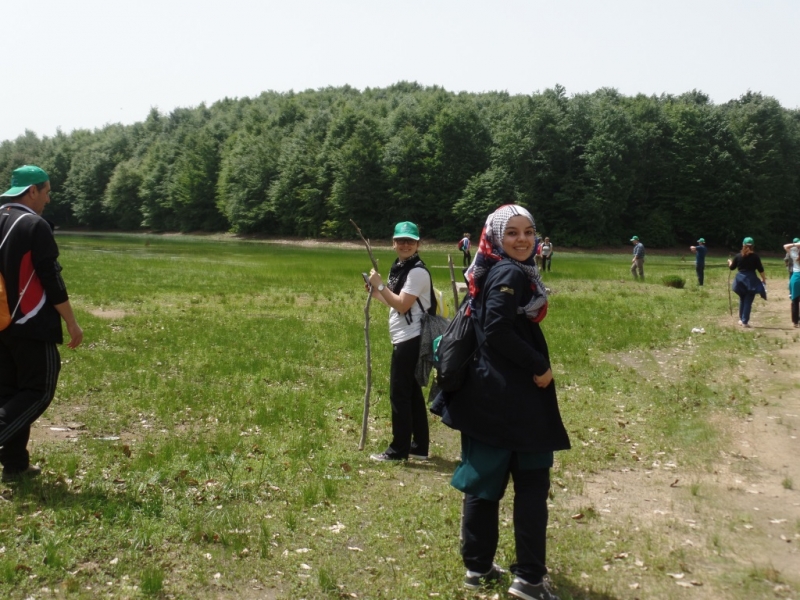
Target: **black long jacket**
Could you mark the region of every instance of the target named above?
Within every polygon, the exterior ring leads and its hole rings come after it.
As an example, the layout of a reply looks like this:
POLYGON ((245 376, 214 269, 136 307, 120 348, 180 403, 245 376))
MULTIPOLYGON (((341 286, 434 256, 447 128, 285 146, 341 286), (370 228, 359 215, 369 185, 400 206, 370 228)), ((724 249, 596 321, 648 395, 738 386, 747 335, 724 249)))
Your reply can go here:
POLYGON ((479 344, 475 359, 471 363, 465 384, 459 391, 446 395, 442 419, 445 424, 487 444, 516 451, 541 452, 569 449, 570 443, 560 415, 554 381, 544 390, 533 383, 533 375, 543 375, 550 367, 548 347, 540 326, 517 312, 517 307, 527 305, 533 294, 526 274, 512 262, 503 260, 490 269, 473 312, 479 344))

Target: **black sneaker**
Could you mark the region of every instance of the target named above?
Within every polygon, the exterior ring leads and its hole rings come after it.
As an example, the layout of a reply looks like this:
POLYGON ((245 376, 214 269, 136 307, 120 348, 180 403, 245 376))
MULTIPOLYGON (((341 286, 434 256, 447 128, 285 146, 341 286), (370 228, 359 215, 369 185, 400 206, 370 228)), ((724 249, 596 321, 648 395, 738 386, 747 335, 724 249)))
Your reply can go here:
POLYGON ((19 471, 12 471, 10 472, 3 468, 2 477, 2 482, 6 483, 19 481, 25 479, 31 479, 37 477, 41 472, 41 468, 35 465, 29 465, 25 470, 19 471))
POLYGON ((464 585, 469 589, 477 589, 491 584, 500 580, 505 576, 507 572, 497 565, 493 564, 491 569, 486 574, 481 574, 468 570, 464 579, 464 585))
POLYGON ((516 576, 508 592, 511 596, 525 600, 560 600, 559 597, 552 593, 549 586, 549 582, 546 580, 534 585, 516 576))
POLYGON ((370 459, 377 462, 404 461, 402 460, 407 460, 396 455, 390 454, 387 452, 383 452, 379 454, 371 454, 370 459))

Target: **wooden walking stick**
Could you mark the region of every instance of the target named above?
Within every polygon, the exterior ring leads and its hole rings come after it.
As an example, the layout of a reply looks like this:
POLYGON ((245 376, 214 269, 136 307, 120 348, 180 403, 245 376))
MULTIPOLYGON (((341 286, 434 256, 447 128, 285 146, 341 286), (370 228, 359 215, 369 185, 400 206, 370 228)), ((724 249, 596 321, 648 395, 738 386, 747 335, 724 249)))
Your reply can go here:
MULTIPOLYGON (((728 283, 727 287, 728 287, 729 309, 730 314, 731 318, 733 316, 732 309, 731 284, 730 286, 731 273, 732 271, 730 268, 730 264, 728 267, 728 283)), ((729 261, 730 259, 730 254, 729 256, 729 261)))
POLYGON ((454 298, 454 307, 453 316, 458 309, 459 305, 457 286, 455 279, 454 272, 454 265, 450 254, 448 254, 448 261, 452 290, 454 298))
MULTIPOLYGON (((365 319, 365 324, 364 328, 365 334, 366 360, 366 384, 362 422, 362 430, 358 448, 360 450, 364 450, 368 427, 368 421, 370 404, 371 380, 372 371, 371 366, 371 350, 369 330, 370 320, 370 313, 369 311, 372 298, 372 286, 369 285, 367 298, 364 309, 365 319)), ((377 270, 378 264, 372 253, 370 243, 363 235, 360 229, 352 219, 350 221, 355 228, 364 243, 373 266, 377 270)))

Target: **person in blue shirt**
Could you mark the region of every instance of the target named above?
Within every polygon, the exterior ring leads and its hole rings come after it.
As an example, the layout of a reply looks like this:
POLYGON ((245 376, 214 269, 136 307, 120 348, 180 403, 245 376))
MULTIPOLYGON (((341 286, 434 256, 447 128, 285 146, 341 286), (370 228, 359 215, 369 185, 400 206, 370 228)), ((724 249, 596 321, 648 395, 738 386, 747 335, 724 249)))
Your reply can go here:
POLYGON ((704 238, 699 238, 697 241, 697 246, 690 246, 690 250, 696 255, 695 264, 698 281, 698 285, 702 287, 704 283, 704 273, 705 259, 707 251, 704 238))
POLYGON ((630 271, 636 280, 644 280, 644 274, 643 267, 645 256, 645 250, 644 246, 639 240, 638 236, 633 236, 630 241, 630 242, 634 244, 633 255, 630 271))

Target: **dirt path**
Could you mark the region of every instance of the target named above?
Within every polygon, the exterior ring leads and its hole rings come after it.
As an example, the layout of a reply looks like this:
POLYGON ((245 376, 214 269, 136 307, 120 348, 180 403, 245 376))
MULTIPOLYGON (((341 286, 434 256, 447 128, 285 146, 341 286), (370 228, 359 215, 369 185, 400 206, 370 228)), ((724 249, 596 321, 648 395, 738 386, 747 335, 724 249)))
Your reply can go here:
MULTIPOLYGON (((638 531, 653 543, 668 547, 671 564, 649 566, 640 556, 635 562, 641 569, 660 570, 666 582, 660 592, 634 591, 631 597, 642 598, 800 598, 800 419, 800 331, 790 323, 788 298, 783 297, 757 303, 751 322, 753 329, 741 331, 743 335, 766 335, 784 342, 782 349, 777 343, 769 361, 747 361, 747 375, 756 406, 746 418, 717 415, 714 424, 722 433, 718 460, 702 469, 689 469, 668 459, 649 458, 640 467, 587 475, 583 491, 571 500, 576 509, 592 505, 602 521, 624 531, 638 531), (742 594, 750 582, 758 582, 756 595, 742 594), (769 596, 759 595, 769 589, 769 596)), ((631 589, 636 590, 636 569, 631 571, 631 589)), ((609 568, 621 568, 612 560, 609 568)), ((738 327, 732 319, 730 327, 738 327)))

